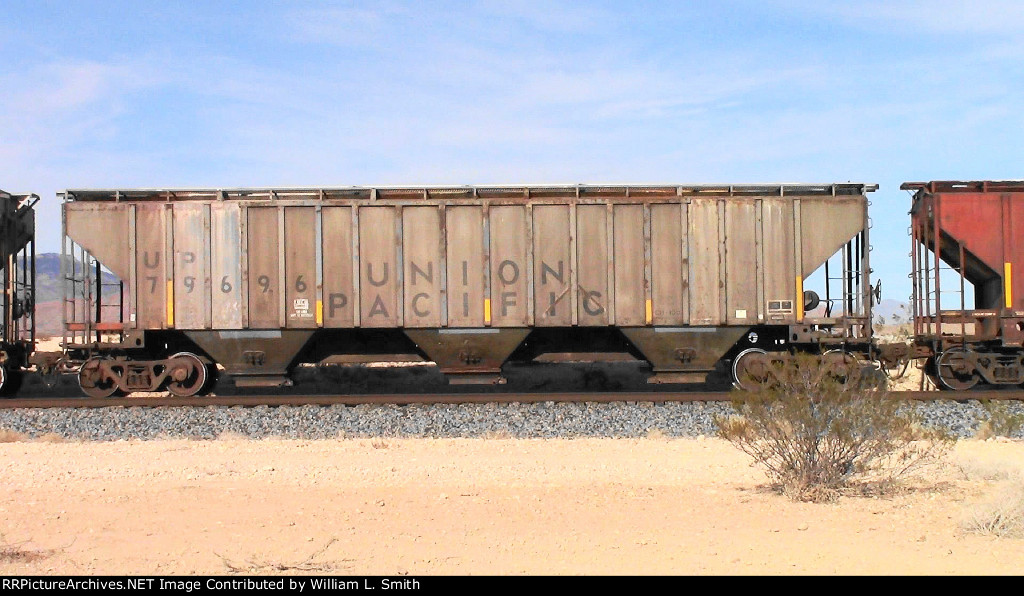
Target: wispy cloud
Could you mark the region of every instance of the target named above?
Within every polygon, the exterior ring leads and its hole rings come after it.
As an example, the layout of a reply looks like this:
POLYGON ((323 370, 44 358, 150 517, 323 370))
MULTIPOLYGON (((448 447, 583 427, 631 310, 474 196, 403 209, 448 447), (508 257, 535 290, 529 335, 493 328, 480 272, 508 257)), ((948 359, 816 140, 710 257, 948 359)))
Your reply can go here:
POLYGON ((900 32, 907 36, 908 40, 924 35, 947 35, 953 38, 960 38, 979 35, 993 35, 1019 37, 1024 36, 1024 4, 1016 0, 867 0, 856 2, 813 2, 805 0, 797 0, 789 5, 802 11, 834 16, 859 27, 900 32))

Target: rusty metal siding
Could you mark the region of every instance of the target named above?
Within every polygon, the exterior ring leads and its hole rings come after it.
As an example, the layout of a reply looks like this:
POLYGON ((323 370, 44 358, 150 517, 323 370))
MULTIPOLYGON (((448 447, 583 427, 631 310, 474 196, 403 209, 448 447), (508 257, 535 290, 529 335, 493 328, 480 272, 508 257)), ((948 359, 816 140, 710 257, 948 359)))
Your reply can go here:
POLYGON ((447 265, 448 324, 452 327, 484 327, 484 285, 483 238, 483 219, 482 208, 477 206, 455 206, 446 208, 447 265))
POLYGON ((578 323, 584 326, 603 326, 609 324, 609 271, 608 210, 605 205, 581 205, 577 207, 577 268, 579 297, 578 306, 578 323))
POLYGON ((491 324, 497 327, 523 327, 528 325, 528 316, 527 269, 531 266, 527 254, 527 243, 529 236, 527 232, 527 215, 525 206, 515 205, 493 206, 489 209, 490 227, 490 240, 491 324))
POLYGON ((285 299, 286 327, 291 328, 317 328, 317 282, 316 211, 314 207, 284 207, 285 253, 285 299))
POLYGON ((403 237, 404 283, 405 311, 404 326, 428 328, 441 326, 442 285, 441 272, 441 225, 439 208, 433 206, 404 207, 402 211, 403 223, 402 229, 403 237))

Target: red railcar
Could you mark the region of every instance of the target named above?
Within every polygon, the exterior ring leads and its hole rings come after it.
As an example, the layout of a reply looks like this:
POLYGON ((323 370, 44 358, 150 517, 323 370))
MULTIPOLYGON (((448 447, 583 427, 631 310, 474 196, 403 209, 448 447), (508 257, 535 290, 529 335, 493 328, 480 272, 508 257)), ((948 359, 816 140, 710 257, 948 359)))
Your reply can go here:
POLYGON ((1018 241, 1024 231, 1024 181, 933 181, 904 183, 900 188, 914 191, 911 218, 913 281, 912 311, 917 355, 928 358, 926 369, 941 388, 965 391, 978 384, 1019 385, 1024 382, 1024 242, 1018 241))

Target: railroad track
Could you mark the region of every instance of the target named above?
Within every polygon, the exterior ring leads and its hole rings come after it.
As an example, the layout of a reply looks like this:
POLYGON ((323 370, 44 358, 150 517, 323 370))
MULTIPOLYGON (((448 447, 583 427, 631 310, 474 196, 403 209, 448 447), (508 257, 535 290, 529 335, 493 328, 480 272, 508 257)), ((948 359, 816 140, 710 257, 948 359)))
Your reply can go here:
MULTIPOLYGON (((601 403, 626 402, 663 403, 667 402, 728 401, 733 397, 731 392, 686 391, 670 392, 637 391, 633 392, 589 392, 511 393, 484 392, 476 393, 318 395, 217 395, 184 398, 171 396, 102 398, 50 397, 24 397, 0 400, 0 409, 49 408, 154 407, 170 407, 239 406, 243 407, 272 406, 391 404, 400 405, 423 404, 583 402, 601 403)), ((895 398, 921 401, 1024 400, 1024 391, 990 390, 956 392, 936 391, 907 391, 890 393, 895 398)))

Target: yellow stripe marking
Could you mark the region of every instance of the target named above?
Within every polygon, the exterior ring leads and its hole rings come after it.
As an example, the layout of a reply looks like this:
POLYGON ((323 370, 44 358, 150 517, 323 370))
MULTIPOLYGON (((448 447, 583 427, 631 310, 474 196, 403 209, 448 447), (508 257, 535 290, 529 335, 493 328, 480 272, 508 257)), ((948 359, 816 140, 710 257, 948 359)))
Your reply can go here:
POLYGON ((802 322, 804 317, 803 288, 802 276, 796 276, 796 307, 797 321, 802 322))
POLYGON ((173 280, 167 280, 167 289, 166 293, 167 301, 167 327, 174 327, 174 295, 173 280))
POLYGON ((491 299, 484 299, 484 319, 486 325, 491 323, 491 299))
POLYGON ((1012 292, 1012 265, 1008 262, 1004 262, 1004 290, 1005 308, 1012 308, 1013 301, 1012 292))
POLYGON ((323 326, 323 305, 322 300, 316 300, 316 322, 317 326, 323 326))
POLYGON ((646 324, 651 324, 653 319, 652 303, 652 299, 647 299, 645 305, 645 318, 646 324))

